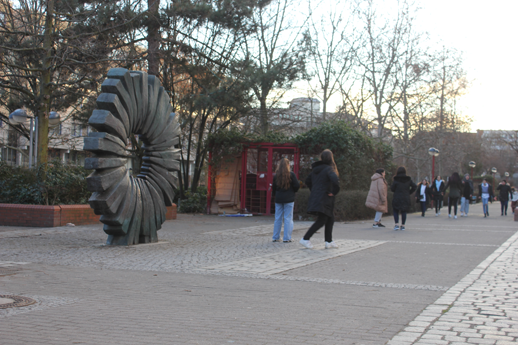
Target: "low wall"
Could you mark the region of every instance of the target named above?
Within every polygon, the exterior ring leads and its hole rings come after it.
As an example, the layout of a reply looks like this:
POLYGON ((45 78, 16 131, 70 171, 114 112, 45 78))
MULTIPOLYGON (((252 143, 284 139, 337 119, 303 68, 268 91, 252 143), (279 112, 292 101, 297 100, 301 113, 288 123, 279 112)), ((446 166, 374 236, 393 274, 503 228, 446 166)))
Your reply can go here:
MULTIPOLYGON (((38 227, 52 227, 63 226, 70 222, 75 225, 98 224, 100 216, 95 214, 89 205, 62 205, 54 206, 34 205, 12 204, 0 204, 0 226, 15 226, 38 227)), ((167 207, 166 220, 176 219, 177 215, 177 207, 173 203, 173 206, 167 207)))

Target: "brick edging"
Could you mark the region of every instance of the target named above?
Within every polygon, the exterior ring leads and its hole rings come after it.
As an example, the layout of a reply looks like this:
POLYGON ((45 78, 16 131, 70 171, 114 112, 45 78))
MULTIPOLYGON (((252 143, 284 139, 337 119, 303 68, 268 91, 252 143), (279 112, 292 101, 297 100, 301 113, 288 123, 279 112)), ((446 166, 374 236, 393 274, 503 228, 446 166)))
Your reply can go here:
MULTIPOLYGON (((94 224, 99 222, 100 216, 95 214, 89 205, 58 205, 54 206, 38 205, 14 204, 0 204, 0 226, 15 226, 38 227, 54 227, 63 226, 70 222, 76 225, 94 224)), ((176 219, 177 215, 177 208, 174 203, 173 206, 167 207, 166 220, 176 219)))

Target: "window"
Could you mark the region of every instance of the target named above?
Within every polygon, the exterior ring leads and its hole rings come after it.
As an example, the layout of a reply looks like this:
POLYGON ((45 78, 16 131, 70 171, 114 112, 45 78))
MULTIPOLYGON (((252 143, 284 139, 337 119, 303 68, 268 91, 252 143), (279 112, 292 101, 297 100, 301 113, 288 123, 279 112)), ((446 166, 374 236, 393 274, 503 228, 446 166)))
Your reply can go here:
POLYGON ((0 128, 4 127, 3 126, 3 122, 0 118, 0 128))
POLYGON ((77 137, 81 136, 82 134, 82 128, 83 128, 81 124, 74 124, 73 127, 72 136, 77 137))
POLYGON ((61 122, 58 126, 54 127, 52 131, 52 135, 62 135, 62 124, 61 122))

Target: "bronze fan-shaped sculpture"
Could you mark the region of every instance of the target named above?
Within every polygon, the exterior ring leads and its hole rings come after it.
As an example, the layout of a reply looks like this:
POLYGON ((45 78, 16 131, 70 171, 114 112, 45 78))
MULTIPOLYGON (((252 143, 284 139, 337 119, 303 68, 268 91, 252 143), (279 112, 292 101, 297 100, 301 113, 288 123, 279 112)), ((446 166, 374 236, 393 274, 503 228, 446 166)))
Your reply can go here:
POLYGON ((107 244, 128 245, 158 241, 157 232, 161 227, 166 218, 166 206, 173 205, 174 189, 177 185, 177 178, 170 173, 179 170, 180 149, 174 147, 179 144, 180 128, 172 109, 168 95, 156 77, 140 71, 131 71, 121 68, 113 68, 108 73, 108 78, 102 83, 102 92, 97 99, 97 109, 93 111, 88 123, 97 130, 84 139, 84 150, 92 152, 95 156, 86 159, 84 168, 96 170, 87 178, 88 189, 93 192, 88 204, 94 209, 95 214, 102 215, 100 219, 108 236, 107 244), (127 165, 131 155, 126 148, 130 135, 138 135, 143 142, 144 156, 140 174, 136 178, 130 174, 127 165))

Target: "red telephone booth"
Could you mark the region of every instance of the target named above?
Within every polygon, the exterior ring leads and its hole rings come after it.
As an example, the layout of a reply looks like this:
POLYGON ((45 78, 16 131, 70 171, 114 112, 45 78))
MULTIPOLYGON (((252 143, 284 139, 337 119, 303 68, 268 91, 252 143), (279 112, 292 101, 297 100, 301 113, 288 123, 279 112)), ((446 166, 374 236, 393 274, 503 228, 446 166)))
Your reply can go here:
MULTIPOLYGON (((281 158, 286 158, 290 161, 291 169, 298 178, 299 171, 300 155, 298 147, 294 144, 254 143, 245 144, 241 157, 241 165, 239 173, 240 183, 239 200, 241 212, 257 214, 270 215, 275 213, 275 201, 272 195, 272 187, 275 170, 281 158)), ((211 181, 214 177, 209 169, 208 196, 207 210, 210 212, 211 206, 211 189, 212 185, 211 181)))

